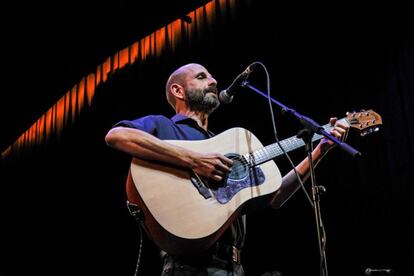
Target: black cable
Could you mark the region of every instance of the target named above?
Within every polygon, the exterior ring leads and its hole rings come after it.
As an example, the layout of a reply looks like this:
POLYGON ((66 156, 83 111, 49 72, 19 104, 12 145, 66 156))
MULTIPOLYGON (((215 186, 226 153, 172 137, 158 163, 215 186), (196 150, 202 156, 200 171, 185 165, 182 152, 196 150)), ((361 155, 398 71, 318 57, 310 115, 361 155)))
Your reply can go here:
POLYGON ((139 248, 136 266, 134 276, 137 276, 139 271, 139 267, 141 258, 143 245, 143 241, 142 228, 140 224, 139 224, 138 228, 139 228, 140 235, 140 239, 139 248))
MULTIPOLYGON (((301 178, 298 173, 295 166, 292 161, 290 157, 281 144, 278 137, 274 116, 273 107, 271 102, 270 87, 270 79, 269 74, 264 64, 260 62, 254 62, 248 67, 251 67, 256 64, 261 65, 264 70, 266 74, 267 82, 267 96, 271 115, 272 123, 275 139, 277 143, 288 160, 293 169, 294 172, 301 187, 309 202, 313 209, 316 209, 303 183, 301 178)), ((321 230, 321 240, 320 248, 321 252, 320 253, 321 257, 320 262, 320 274, 324 276, 328 276, 328 272, 323 269, 327 264, 326 256, 325 252, 326 244, 326 234, 324 226, 321 221, 319 232, 321 230)), ((315 163, 314 167, 317 165, 315 163)), ((311 146, 312 148, 312 143, 311 146)))
POLYGON ((326 250, 326 242, 327 242, 326 238, 326 234, 324 226, 322 222, 321 223, 321 237, 322 242, 321 247, 321 251, 320 256, 321 254, 320 265, 320 274, 325 276, 328 276, 328 271, 326 270, 325 272, 324 267, 327 267, 326 250), (326 275, 325 274, 326 271, 326 275))
POLYGON ((269 107, 271 115, 272 123, 275 139, 277 143, 283 152, 284 156, 286 157, 290 164, 306 197, 313 209, 314 207, 312 201, 306 189, 305 188, 301 178, 298 173, 294 164, 290 157, 281 144, 279 139, 278 137, 276 125, 274 117, 273 107, 271 102, 270 87, 270 79, 269 74, 265 65, 261 62, 253 62, 250 66, 254 64, 259 64, 264 70, 266 75, 267 81, 267 88, 266 86, 267 91, 269 107))
POLYGON ((134 217, 135 221, 137 222, 140 236, 139 248, 136 266, 134 274, 134 276, 136 276, 138 275, 141 258, 142 254, 143 244, 143 235, 141 221, 141 211, 138 206, 127 201, 127 207, 132 217, 134 217))

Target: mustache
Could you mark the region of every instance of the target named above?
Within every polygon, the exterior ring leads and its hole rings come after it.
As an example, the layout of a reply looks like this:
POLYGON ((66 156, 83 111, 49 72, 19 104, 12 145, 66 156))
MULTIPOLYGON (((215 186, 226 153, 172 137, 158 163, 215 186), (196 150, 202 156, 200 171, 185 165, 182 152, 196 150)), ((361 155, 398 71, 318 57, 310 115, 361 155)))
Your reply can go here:
POLYGON ((209 88, 208 88, 204 90, 204 94, 210 93, 211 92, 217 95, 218 93, 218 92, 217 88, 213 87, 209 88))

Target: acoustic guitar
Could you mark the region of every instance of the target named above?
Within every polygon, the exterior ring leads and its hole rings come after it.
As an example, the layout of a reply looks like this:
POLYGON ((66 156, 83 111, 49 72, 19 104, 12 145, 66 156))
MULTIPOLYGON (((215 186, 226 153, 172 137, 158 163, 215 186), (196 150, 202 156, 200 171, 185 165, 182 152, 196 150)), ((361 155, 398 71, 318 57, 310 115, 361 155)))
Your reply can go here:
MULTIPOLYGON (((166 140, 170 143, 199 152, 218 152, 234 160, 231 172, 220 182, 200 178, 189 170, 165 164, 133 158, 131 164, 127 184, 136 188, 137 203, 143 215, 142 223, 149 237, 162 249, 171 254, 180 255, 195 254, 205 250, 213 244, 230 224, 246 209, 253 208, 264 201, 268 201, 274 192, 280 187, 282 179, 279 169, 273 160, 284 154, 281 147, 288 152, 304 146, 304 141, 295 136, 264 147, 254 134, 244 128, 232 128, 210 139, 197 141, 166 140)), ((382 123, 381 117, 375 111, 369 110, 356 113, 347 113, 347 117, 339 120, 364 135, 376 131, 382 123)), ((318 141, 324 137, 316 133, 311 140, 318 141)), ((329 123, 323 127, 328 132, 333 128, 329 123)))

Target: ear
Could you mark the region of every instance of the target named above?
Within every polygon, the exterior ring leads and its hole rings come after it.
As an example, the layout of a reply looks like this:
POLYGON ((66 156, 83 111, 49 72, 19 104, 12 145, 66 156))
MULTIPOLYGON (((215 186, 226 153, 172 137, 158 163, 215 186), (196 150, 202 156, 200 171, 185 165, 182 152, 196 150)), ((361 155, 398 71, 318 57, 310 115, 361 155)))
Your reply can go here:
POLYGON ((184 89, 182 86, 176 83, 172 83, 174 84, 171 84, 170 89, 171 93, 177 98, 180 99, 184 99, 185 96, 184 89))

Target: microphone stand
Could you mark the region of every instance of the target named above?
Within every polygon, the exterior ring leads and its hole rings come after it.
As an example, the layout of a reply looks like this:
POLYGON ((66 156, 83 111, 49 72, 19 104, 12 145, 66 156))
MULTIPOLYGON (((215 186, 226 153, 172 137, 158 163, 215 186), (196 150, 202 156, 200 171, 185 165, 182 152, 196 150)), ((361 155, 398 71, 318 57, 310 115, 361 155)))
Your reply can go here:
POLYGON ((360 155, 360 152, 345 143, 340 141, 324 130, 323 127, 318 124, 313 120, 288 107, 264 93, 258 89, 250 85, 248 81, 244 81, 241 87, 248 87, 248 88, 270 100, 281 108, 283 114, 287 114, 297 119, 302 124, 304 128, 298 132, 297 137, 304 140, 306 147, 307 157, 309 161, 313 203, 316 223, 319 249, 321 261, 320 266, 320 272, 322 276, 328 276, 325 248, 326 239, 322 221, 320 205, 320 194, 326 190, 323 186, 317 186, 315 176, 314 163, 312 159, 312 149, 313 151, 312 138, 315 132, 316 133, 320 134, 337 144, 340 148, 353 156, 360 155))
POLYGON ((299 120, 302 125, 308 130, 321 135, 330 140, 340 147, 343 150, 354 157, 362 155, 361 153, 349 145, 337 139, 323 129, 324 128, 310 118, 307 117, 288 107, 264 93, 258 89, 250 85, 248 81, 244 81, 242 84, 242 87, 247 87, 257 93, 264 97, 269 99, 281 108, 282 114, 286 114, 290 115, 299 120))

